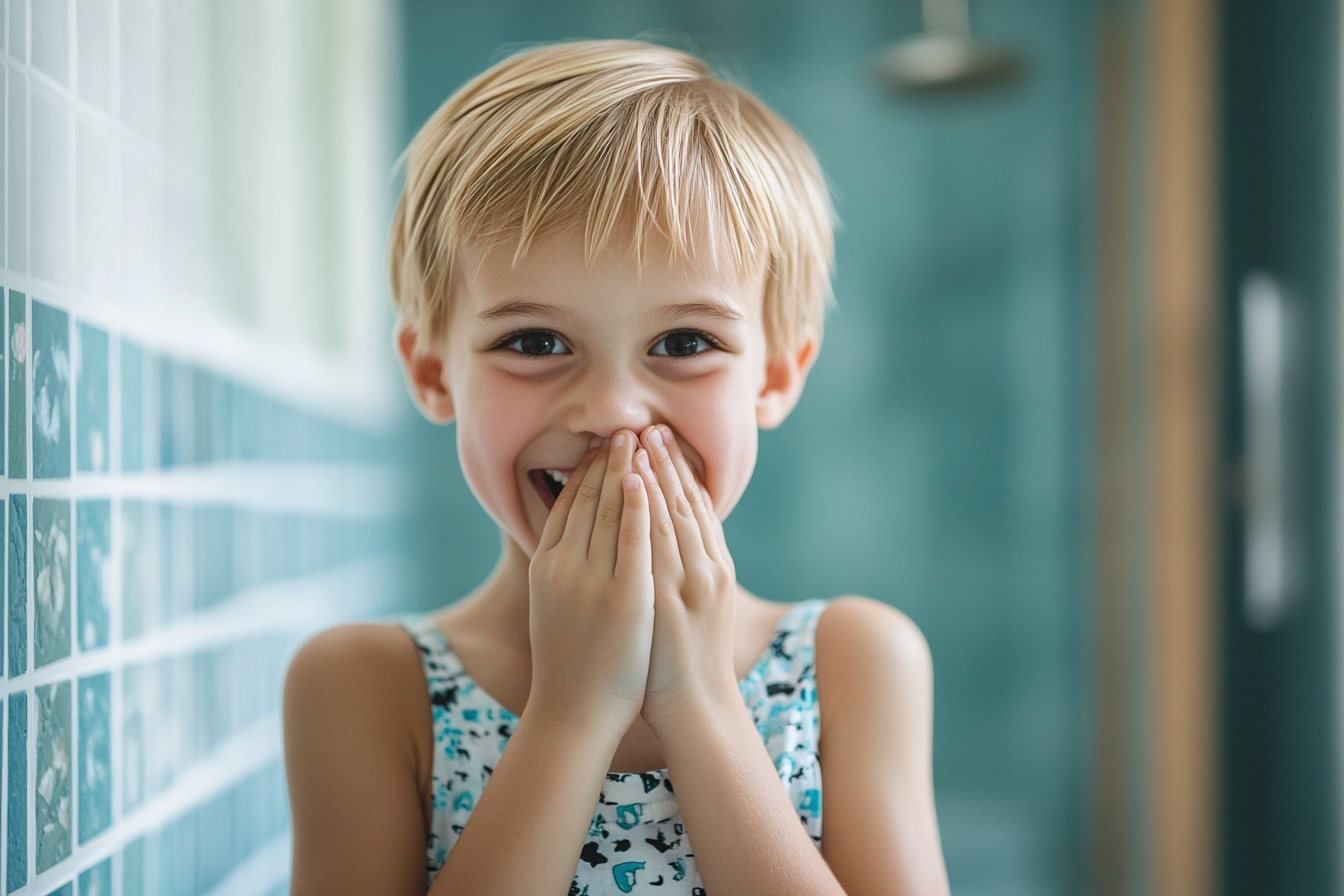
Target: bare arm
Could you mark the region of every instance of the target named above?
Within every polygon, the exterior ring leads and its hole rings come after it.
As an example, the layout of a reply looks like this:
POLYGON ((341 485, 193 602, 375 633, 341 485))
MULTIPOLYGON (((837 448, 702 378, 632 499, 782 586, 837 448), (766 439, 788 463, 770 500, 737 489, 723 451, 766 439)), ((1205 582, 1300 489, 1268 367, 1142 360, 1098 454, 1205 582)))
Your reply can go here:
MULTIPOLYGON (((653 615, 647 507, 641 480, 630 474, 632 446, 614 454, 605 448, 584 460, 554 508, 531 568, 533 686, 510 742, 429 893, 478 896, 567 893, 605 774, 618 743, 642 704, 653 615)), ((299 651, 285 685, 286 752, 295 837, 292 894, 425 894, 426 811, 421 797, 428 785, 433 746, 426 687, 413 644, 388 626, 351 626, 320 635, 299 651)))
POLYGON ((932 780, 932 672, 927 644, 915 624, 890 607, 863 598, 844 598, 835 600, 821 616, 816 637, 816 667, 821 724, 820 756, 824 783, 823 852, 849 896, 947 896, 948 886, 935 813, 932 780))

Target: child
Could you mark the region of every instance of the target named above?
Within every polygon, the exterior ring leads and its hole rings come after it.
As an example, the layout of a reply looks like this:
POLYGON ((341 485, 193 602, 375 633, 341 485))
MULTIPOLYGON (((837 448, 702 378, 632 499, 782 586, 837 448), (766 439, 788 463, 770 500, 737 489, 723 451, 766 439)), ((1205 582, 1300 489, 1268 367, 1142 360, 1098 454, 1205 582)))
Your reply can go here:
POLYGON ((453 894, 646 894, 945 894, 947 890, 931 794, 931 672, 925 642, 911 621, 884 605, 854 596, 788 606, 766 602, 739 587, 720 524, 745 489, 755 464, 758 428, 778 426, 795 405, 818 347, 831 260, 831 210, 818 165, 801 138, 750 94, 712 78, 700 60, 660 46, 603 40, 524 51, 489 70, 450 97, 414 139, 392 237, 393 290, 401 317, 396 340, 417 405, 433 422, 455 421, 460 463, 476 497, 501 527, 503 550, 493 574, 466 599, 403 626, 356 624, 318 635, 296 655, 285 688, 285 739, 294 832, 294 894, 423 894, 453 894))

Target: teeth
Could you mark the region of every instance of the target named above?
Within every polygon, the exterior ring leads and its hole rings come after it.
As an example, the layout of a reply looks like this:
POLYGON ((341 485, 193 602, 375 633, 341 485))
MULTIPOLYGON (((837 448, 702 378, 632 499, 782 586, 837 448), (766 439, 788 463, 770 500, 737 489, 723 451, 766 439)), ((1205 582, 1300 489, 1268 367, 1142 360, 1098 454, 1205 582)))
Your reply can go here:
POLYGON ((570 477, 570 473, 563 471, 551 469, 547 469, 543 471, 553 479, 560 483, 562 486, 566 485, 570 477))

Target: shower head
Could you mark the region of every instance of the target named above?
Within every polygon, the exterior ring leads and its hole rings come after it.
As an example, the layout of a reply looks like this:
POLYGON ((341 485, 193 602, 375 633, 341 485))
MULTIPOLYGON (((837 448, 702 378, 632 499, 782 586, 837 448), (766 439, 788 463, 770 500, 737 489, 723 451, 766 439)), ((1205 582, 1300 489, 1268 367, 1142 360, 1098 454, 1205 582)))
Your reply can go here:
POLYGON ((1010 79, 1020 73, 1024 65, 1021 55, 1010 48, 979 43, 970 33, 968 0, 923 0, 924 33, 888 46, 878 57, 877 66, 880 77, 888 85, 904 91, 921 91, 979 85, 1010 79))

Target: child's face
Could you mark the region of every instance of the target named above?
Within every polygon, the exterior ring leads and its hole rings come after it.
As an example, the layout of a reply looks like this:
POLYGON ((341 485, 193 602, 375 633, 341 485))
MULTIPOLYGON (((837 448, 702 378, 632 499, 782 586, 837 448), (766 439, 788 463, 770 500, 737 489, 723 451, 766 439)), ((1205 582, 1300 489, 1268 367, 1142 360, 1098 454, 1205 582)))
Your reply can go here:
MULTIPOLYGON (((768 363, 762 315, 763 275, 649 260, 641 270, 623 249, 607 251, 589 271, 584 264, 582 231, 566 231, 535 242, 521 262, 511 265, 512 252, 504 248, 465 257, 448 334, 440 350, 422 353, 403 334, 401 346, 419 402, 433 420, 456 418, 459 456, 467 480, 485 509, 529 555, 535 550, 556 492, 596 437, 605 439, 621 428, 640 433, 653 422, 670 425, 721 519, 727 516, 749 482, 757 454, 757 427, 778 425, 795 403, 814 349, 810 342, 796 357, 768 363)), ((649 259, 666 258, 655 245, 649 259)))

